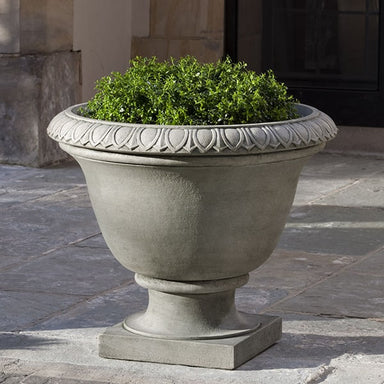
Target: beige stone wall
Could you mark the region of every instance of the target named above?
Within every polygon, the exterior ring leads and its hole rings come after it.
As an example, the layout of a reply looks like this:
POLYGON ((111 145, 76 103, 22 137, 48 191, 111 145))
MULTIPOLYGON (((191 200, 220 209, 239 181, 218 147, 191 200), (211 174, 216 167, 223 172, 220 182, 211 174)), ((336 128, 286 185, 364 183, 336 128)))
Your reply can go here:
POLYGON ((61 110, 80 101, 80 54, 72 51, 73 45, 73 0, 0 0, 0 159, 0 163, 20 164, 31 166, 42 166, 68 158, 47 135, 46 130, 49 121, 61 110))
POLYGON ((156 56, 161 60, 171 57, 180 57, 188 54, 196 56, 200 60, 206 62, 215 61, 223 56, 224 26, 224 0, 151 0, 146 2, 148 19, 146 23, 147 30, 141 29, 139 34, 133 30, 132 51, 132 57, 137 56, 156 56))
POLYGON ((67 51, 72 49, 73 35, 73 0, 20 0, 20 51, 25 54, 32 53, 47 53, 61 51, 67 51))
POLYGON ((112 0, 73 0, 74 10, 74 25, 73 46, 74 50, 80 50, 82 55, 82 100, 86 101, 94 95, 94 85, 96 80, 114 71, 124 72, 128 66, 130 58, 137 56, 156 56, 161 60, 171 57, 178 57, 190 54, 205 62, 214 61, 222 57, 223 53, 224 27, 224 0, 112 0))
POLYGON ((19 0, 0 0, 0 53, 12 54, 20 52, 20 44, 19 29, 20 25, 19 14, 20 4, 19 0))
POLYGON ((0 53, 19 53, 24 54, 47 53, 62 51, 67 51, 72 49, 73 34, 73 0, 0 0, 0 53))
POLYGON ((131 0, 74 0, 74 50, 80 50, 82 58, 82 101, 88 101, 94 94, 95 81, 101 77, 107 75, 113 71, 118 71, 123 72, 127 69, 131 55, 131 0))

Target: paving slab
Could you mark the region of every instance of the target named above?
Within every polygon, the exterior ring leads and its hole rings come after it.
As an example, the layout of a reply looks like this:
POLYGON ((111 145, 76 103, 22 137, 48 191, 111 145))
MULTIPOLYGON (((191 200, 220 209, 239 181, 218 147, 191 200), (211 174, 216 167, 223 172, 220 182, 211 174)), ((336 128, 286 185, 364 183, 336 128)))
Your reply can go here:
POLYGON ((384 244, 384 210, 381 208, 352 207, 332 205, 319 205, 308 205, 297 208, 291 211, 286 225, 279 242, 278 247, 283 249, 304 251, 312 253, 333 254, 352 256, 359 256, 364 255, 377 249, 384 244))
MULTIPOLYGON (((12 185, 12 182, 18 182, 24 178, 33 176, 39 174, 39 168, 34 168, 26 167, 15 165, 10 165, 0 164, 0 187, 7 185, 12 185)), ((61 169, 65 167, 59 167, 61 169)))
POLYGON ((307 204, 319 201, 323 198, 331 194, 336 193, 344 188, 353 185, 357 181, 346 179, 348 180, 330 179, 321 179, 314 177, 302 177, 297 187, 295 198, 293 203, 293 207, 303 206, 307 204))
POLYGON ((0 232, 0 247, 1 251, 0 268, 2 268, 22 262, 30 257, 35 257, 52 250, 66 245, 73 242, 82 240, 100 232, 90 204, 89 198, 85 187, 78 187, 46 196, 32 202, 14 206, 1 211, 0 232))
POLYGON ((298 292, 320 281, 357 260, 357 256, 350 256, 314 253, 294 250, 276 249, 268 261, 256 270, 251 273, 249 281, 247 285, 252 287, 284 290, 288 293, 298 292))
MULTIPOLYGON (((357 183, 362 179, 375 180, 380 171, 384 161, 382 158, 354 156, 354 157, 325 153, 321 153, 316 156, 312 157, 303 170, 297 190, 294 202, 294 206, 301 206, 316 201, 323 201, 320 199, 336 194, 343 195, 343 190, 357 183)), ((363 192, 364 201, 370 201, 363 192)), ((372 197, 379 194, 375 193, 372 197)), ((364 192, 364 181, 363 184, 362 182, 364 192)), ((359 200, 356 204, 359 205, 359 200)))
POLYGON ((0 202, 2 209, 12 206, 16 204, 31 201, 58 192, 78 186, 85 185, 85 180, 80 168, 71 163, 59 167, 55 167, 44 169, 29 168, 14 166, 0 166, 0 202))
POLYGON ((302 172, 302 178, 313 178, 313 180, 319 180, 328 179, 336 181, 355 180, 369 176, 381 171, 384 161, 384 156, 379 157, 375 155, 367 156, 354 156, 322 152, 309 159, 302 172))
POLYGON ((38 331, 61 330, 61 331, 75 329, 86 330, 92 328, 99 328, 100 330, 106 327, 111 326, 121 321, 130 314, 145 310, 148 300, 147 290, 130 281, 123 286, 115 289, 93 298, 90 298, 80 306, 76 306, 56 317, 41 322, 30 329, 38 331))
MULTIPOLYGON (((68 295, 58 295, 47 293, 24 292, 10 291, 0 291, 0 306, 1 310, 0 323, 0 331, 16 331, 40 322, 52 315, 60 312, 86 299, 85 297, 68 295)), ((3 348, 1 341, 0 348, 3 348)))
POLYGON ((69 246, 50 253, 42 257, 37 258, 24 263, 5 272, 0 272, 0 290, 7 291, 11 290, 29 292, 65 294, 87 296, 106 291, 122 284, 133 278, 133 273, 122 267, 112 255, 109 250, 102 248, 89 248, 69 246))
POLYGON ((329 196, 323 197, 316 202, 317 204, 322 205, 354 207, 377 207, 382 209, 384 215, 384 171, 383 171, 357 181, 347 189, 339 191, 329 196))
POLYGON ((348 269, 351 272, 370 275, 379 276, 384 276, 384 267, 383 269, 384 261, 384 247, 375 252, 368 256, 370 257, 365 258, 364 261, 355 264, 348 269))
POLYGON ((297 312, 319 314, 329 314, 341 316, 368 318, 384 318, 384 280, 382 275, 363 274, 350 271, 344 271, 308 289, 299 295, 282 302, 275 307, 277 309, 297 312))

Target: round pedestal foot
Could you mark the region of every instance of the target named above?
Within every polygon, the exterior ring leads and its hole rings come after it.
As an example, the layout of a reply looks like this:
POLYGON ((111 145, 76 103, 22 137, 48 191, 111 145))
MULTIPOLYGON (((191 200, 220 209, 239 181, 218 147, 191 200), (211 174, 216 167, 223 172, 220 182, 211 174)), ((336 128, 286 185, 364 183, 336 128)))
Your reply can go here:
POLYGON ((133 333, 156 338, 175 339, 213 339, 234 337, 252 332, 259 328, 260 324, 253 316, 237 311, 234 300, 236 288, 245 284, 248 280, 248 275, 228 279, 209 281, 187 282, 179 282, 156 279, 136 274, 136 280, 138 284, 148 289, 149 297, 149 303, 145 312, 135 314, 126 318, 123 324, 125 329, 133 333))

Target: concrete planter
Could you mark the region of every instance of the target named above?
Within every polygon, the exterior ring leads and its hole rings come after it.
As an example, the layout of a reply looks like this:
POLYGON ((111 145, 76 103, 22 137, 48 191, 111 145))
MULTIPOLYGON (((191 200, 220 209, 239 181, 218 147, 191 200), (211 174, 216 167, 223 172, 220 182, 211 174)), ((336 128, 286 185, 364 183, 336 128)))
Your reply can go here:
POLYGON ((100 354, 105 357, 213 367, 233 369, 276 342, 281 337, 281 318, 247 314, 237 311, 234 301, 235 289, 247 283, 249 272, 260 266, 271 254, 283 229, 294 197, 299 175, 305 161, 336 135, 336 126, 327 115, 309 106, 298 105, 299 119, 276 123, 223 126, 160 126, 125 124, 99 121, 81 117, 77 113, 79 106, 72 107, 54 117, 48 129, 49 135, 80 163, 86 178, 93 207, 103 235, 114 256, 127 268, 136 272, 136 282, 149 290, 149 303, 146 311, 129 317, 122 323, 107 330, 100 338, 100 354))

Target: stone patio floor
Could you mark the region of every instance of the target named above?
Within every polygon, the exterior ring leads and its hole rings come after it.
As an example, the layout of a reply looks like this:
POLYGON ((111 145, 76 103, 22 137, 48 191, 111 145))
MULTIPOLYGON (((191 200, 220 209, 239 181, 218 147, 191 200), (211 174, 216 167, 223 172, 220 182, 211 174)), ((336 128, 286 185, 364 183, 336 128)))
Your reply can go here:
POLYGON ((133 274, 119 265, 111 255, 104 242, 92 211, 81 171, 75 164, 36 170, 17 166, 0 166, 0 383, 61 383, 140 383, 151 384, 174 383, 236 383, 291 384, 345 383, 384 384, 384 158, 318 154, 304 169, 290 216, 277 248, 267 263, 251 274, 249 283, 237 292, 238 309, 254 313, 277 314, 283 317, 283 336, 280 342, 234 371, 109 360, 98 357, 97 346, 98 335, 107 327, 120 321, 128 314, 144 308, 146 303, 146 292, 134 283, 133 274))

